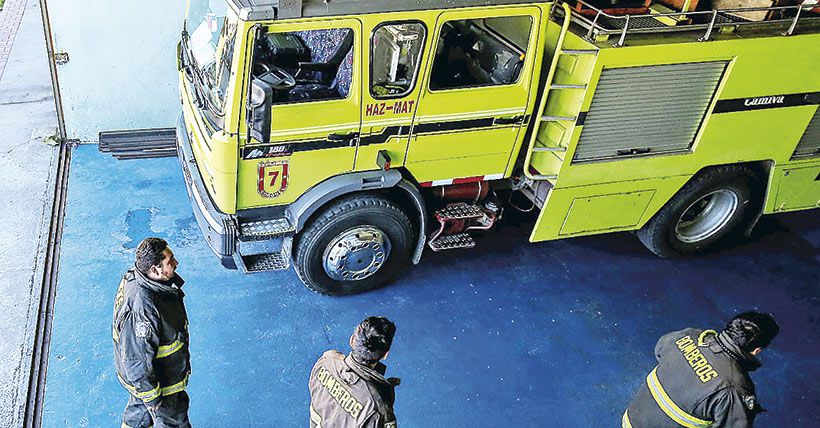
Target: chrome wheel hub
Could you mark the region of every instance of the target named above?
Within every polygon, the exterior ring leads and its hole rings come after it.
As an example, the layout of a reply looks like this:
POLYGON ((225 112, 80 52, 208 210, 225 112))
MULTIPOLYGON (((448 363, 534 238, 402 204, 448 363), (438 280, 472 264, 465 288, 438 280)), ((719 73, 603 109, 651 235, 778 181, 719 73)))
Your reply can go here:
POLYGON ((721 189, 710 193, 697 200, 686 209, 677 222, 675 229, 675 234, 678 240, 687 243, 695 243, 706 239, 712 236, 722 229, 732 218, 738 208, 739 200, 738 195, 733 191, 726 189, 721 189))
POLYGON ((326 248, 323 254, 323 264, 325 271, 331 279, 342 281, 355 281, 364 279, 373 275, 382 267, 389 256, 391 249, 391 243, 386 234, 379 229, 371 226, 362 226, 345 231, 331 241, 326 248))

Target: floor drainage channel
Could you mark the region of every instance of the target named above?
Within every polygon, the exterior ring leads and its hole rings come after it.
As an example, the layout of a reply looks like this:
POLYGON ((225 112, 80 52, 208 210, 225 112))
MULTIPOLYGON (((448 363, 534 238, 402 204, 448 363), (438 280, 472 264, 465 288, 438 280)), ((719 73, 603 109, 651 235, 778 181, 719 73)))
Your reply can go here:
POLYGON ((51 213, 51 217, 44 264, 44 270, 39 303, 27 397, 23 423, 24 428, 39 428, 42 424, 42 410, 43 406, 53 317, 59 267, 60 247, 62 236, 72 149, 72 142, 63 142, 60 147, 55 183, 55 189, 51 213))

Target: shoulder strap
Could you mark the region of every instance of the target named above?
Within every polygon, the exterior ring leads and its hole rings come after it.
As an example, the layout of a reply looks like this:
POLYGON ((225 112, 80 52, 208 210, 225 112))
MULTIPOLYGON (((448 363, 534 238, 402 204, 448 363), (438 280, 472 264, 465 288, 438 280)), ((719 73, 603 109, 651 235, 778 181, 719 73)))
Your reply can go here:
POLYGON ((700 333, 698 340, 698 346, 701 347, 706 346, 713 342, 718 333, 714 330, 708 329, 700 333), (710 341, 708 336, 712 336, 710 341))

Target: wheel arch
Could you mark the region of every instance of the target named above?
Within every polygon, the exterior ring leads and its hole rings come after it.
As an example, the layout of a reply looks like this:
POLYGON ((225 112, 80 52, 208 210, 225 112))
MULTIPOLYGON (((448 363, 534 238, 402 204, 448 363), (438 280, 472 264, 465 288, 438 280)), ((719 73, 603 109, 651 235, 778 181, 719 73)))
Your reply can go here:
POLYGON ((642 227, 635 232, 637 236, 647 249, 662 258, 674 258, 707 252, 724 245, 733 234, 737 237, 751 229, 762 208, 764 187, 760 176, 766 172, 766 164, 744 163, 733 163, 704 167, 689 178, 649 219, 642 227), (687 219, 686 229, 679 233, 678 228, 685 214, 698 202, 714 194, 727 194, 726 188, 734 195, 734 202, 727 202, 724 196, 716 200, 725 202, 713 206, 714 199, 708 199, 708 208, 704 205, 699 205, 693 217, 687 219), (732 204, 730 208, 725 208, 726 203, 732 204))
POLYGON ((412 260, 415 265, 419 263, 426 241, 427 216, 425 200, 418 189, 411 181, 405 178, 400 170, 392 169, 387 171, 379 170, 344 174, 332 177, 313 187, 288 207, 287 214, 295 226, 295 244, 299 240, 299 235, 306 225, 321 213, 323 208, 328 206, 342 198, 357 193, 372 193, 385 197, 398 204, 415 223, 417 230, 416 245, 412 260))
POLYGON ((416 247, 413 254, 412 260, 413 264, 418 264, 421 258, 426 242, 427 220, 427 210, 425 201, 417 186, 407 179, 402 179, 393 187, 385 190, 388 197, 403 208, 411 219, 415 221, 416 230, 418 235, 416 238, 416 247))
POLYGON ((722 164, 708 165, 703 167, 693 174, 661 205, 649 215, 645 216, 639 224, 638 228, 642 227, 648 223, 691 182, 711 170, 724 167, 742 167, 750 170, 753 174, 755 181, 752 185, 752 194, 755 198, 753 202, 755 205, 750 212, 754 212, 755 216, 748 229, 743 232, 747 237, 755 225, 763 215, 764 203, 769 195, 772 171, 776 162, 772 160, 760 160, 754 161, 722 164))
POLYGON ((754 216, 749 219, 748 225, 743 232, 744 236, 750 237, 757 223, 762 217, 764 213, 766 202, 771 195, 772 175, 775 163, 774 160, 762 160, 735 164, 749 168, 755 174, 756 182, 752 184, 752 195, 755 199, 751 202, 755 204, 750 211, 750 216, 754 216))

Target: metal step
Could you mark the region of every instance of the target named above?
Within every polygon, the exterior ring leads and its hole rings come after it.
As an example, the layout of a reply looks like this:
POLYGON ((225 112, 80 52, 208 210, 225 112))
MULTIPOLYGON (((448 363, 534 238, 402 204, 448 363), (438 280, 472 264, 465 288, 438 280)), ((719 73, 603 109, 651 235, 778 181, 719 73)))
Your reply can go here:
POLYGON ((275 219, 240 223, 240 238, 263 238, 280 236, 295 232, 295 226, 291 224, 287 218, 279 218, 275 219))
POLYGON ((534 147, 532 151, 535 152, 566 152, 568 148, 562 147, 534 147))
POLYGON ((467 233, 460 233, 458 234, 441 236, 434 240, 429 242, 429 245, 432 250, 437 252, 439 251, 475 247, 475 240, 467 233))
POLYGON ((245 266, 245 270, 247 273, 251 273, 278 270, 287 270, 290 266, 290 262, 288 258, 284 256, 280 251, 276 253, 246 255, 242 255, 242 260, 245 266))
POLYGON ((436 211, 435 215, 440 221, 455 220, 463 220, 480 218, 484 215, 479 206, 473 204, 461 203, 457 203, 455 204, 451 204, 440 210, 436 211))

